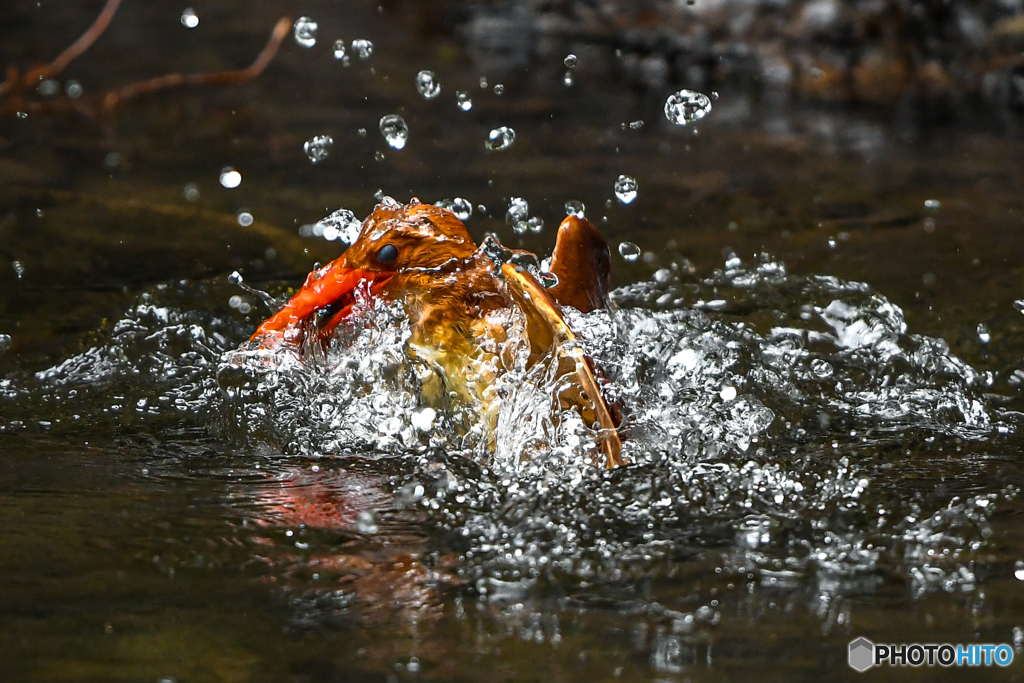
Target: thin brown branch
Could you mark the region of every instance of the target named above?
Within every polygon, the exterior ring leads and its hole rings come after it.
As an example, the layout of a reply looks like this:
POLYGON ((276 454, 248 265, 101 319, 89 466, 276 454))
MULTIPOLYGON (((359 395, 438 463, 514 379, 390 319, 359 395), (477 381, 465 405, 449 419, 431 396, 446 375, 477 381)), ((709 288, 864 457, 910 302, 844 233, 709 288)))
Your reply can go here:
POLYGON ((282 42, 289 32, 292 23, 290 18, 282 17, 276 24, 266 45, 251 65, 243 69, 209 73, 187 74, 169 74, 129 85, 110 92, 103 98, 102 109, 109 112, 122 102, 141 95, 178 87, 198 85, 236 85, 254 79, 262 73, 275 56, 282 42))
POLYGON ((0 98, 15 90, 29 89, 40 80, 52 77, 60 72, 95 43, 109 25, 120 4, 121 0, 108 0, 98 16, 93 23, 72 45, 67 48, 48 64, 41 65, 31 68, 20 80, 17 76, 17 71, 12 67, 8 68, 7 79, 0 86, 0 98))

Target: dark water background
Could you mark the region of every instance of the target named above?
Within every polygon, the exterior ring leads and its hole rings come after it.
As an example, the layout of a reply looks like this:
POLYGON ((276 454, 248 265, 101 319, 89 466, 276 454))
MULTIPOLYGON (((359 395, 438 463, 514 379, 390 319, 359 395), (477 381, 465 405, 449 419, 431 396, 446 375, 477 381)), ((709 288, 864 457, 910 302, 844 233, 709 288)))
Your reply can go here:
MULTIPOLYGON (((744 46, 798 65, 799 50, 767 51, 771 35, 716 44, 695 72, 670 37, 680 26, 658 24, 657 4, 591 30, 574 5, 326 2, 195 2, 198 28, 182 27, 183 5, 126 1, 107 33, 57 79, 78 81, 85 92, 76 101, 31 93, 0 117, 0 332, 12 339, 0 369, 0 657, 7 680, 72 681, 575 680, 813 680, 856 676, 846 665, 846 643, 861 634, 877 642, 982 642, 1024 645, 1022 503, 1021 433, 1024 273, 1024 122, 1013 98, 984 79, 998 50, 974 46, 976 78, 962 77, 932 100, 908 85, 833 97, 780 81, 767 66, 716 67, 715 55, 744 46), (234 427, 210 378, 220 353, 243 341, 268 310, 258 305, 245 316, 227 302, 240 291, 227 277, 238 269, 250 285, 278 292, 339 252, 340 243, 299 236, 299 228, 342 206, 365 216, 379 188, 401 200, 465 197, 488 208, 467 223, 476 238, 494 230, 506 243, 545 252, 568 199, 582 200, 613 246, 628 240, 652 255, 631 264, 615 256, 615 285, 645 282, 669 262, 693 265, 683 284, 689 303, 722 295, 730 304, 711 320, 765 333, 806 302, 795 285, 816 274, 864 283, 904 311, 909 333, 946 341, 950 353, 992 381, 971 391, 998 424, 968 434, 929 420, 854 423, 837 419, 799 437, 777 425, 817 419, 817 408, 760 398, 776 415, 776 428, 727 463, 786 461, 791 447, 808 459, 790 470, 829 479, 840 456, 867 464, 872 498, 845 508, 826 496, 818 516, 810 499, 747 519, 726 506, 709 516, 657 517, 657 534, 668 550, 650 560, 606 564, 607 573, 574 569, 523 585, 498 562, 474 561, 456 523, 403 500, 402 485, 423 475, 423 463, 403 454, 296 455, 234 427), (874 509, 914 509, 937 514, 935 547, 958 556, 930 582, 913 543, 891 543, 888 556, 840 570, 790 568, 822 530, 871 534, 874 509), (319 22, 317 44, 306 50, 289 37, 263 76, 239 86, 183 89, 138 98, 109 113, 97 112, 100 93, 163 73, 224 70, 248 65, 283 12, 319 22), (787 268, 782 285, 759 284, 748 294, 713 275, 733 253, 750 265, 764 252, 787 268), (665 97, 683 86, 719 94, 708 117, 688 127, 674 126, 661 113, 665 97), (511 196, 525 197, 547 228, 521 239, 503 221, 511 196), (401 113, 411 129, 405 150, 390 149, 376 127, 381 115, 401 113), (373 56, 344 67, 331 54, 335 38, 372 40, 373 56), (208 344, 178 337, 151 303, 202 329, 208 344), (444 88, 439 99, 423 100, 412 83, 420 69, 433 69, 444 88), (637 177, 639 197, 627 207, 614 201, 612 185, 620 173, 637 177), (517 130, 511 149, 488 154, 482 142, 498 124, 517 130), (325 133, 335 139, 327 160, 311 165, 302 142, 325 133), (98 348, 109 354, 94 367, 47 372, 98 348), (242 172, 241 186, 226 190, 217 179, 226 165, 242 172), (379 532, 358 528, 358 512, 379 510, 379 532), (574 86, 564 87, 564 55, 578 54, 574 86), (474 107, 459 112, 455 91, 469 91, 474 107), (153 379, 160 367, 192 380, 153 379), (243 209, 256 218, 252 226, 238 225, 243 209), (139 321, 135 337, 117 325, 139 321)), ((13 2, 0 7, 0 65, 27 66, 53 58, 94 19, 99 2, 13 2)), ((1008 669, 885 671, 892 680, 1013 680, 1021 664, 1008 669)), ((609 475, 600 490, 637 491, 641 474, 609 475)), ((506 509, 481 510, 507 531, 530 529, 506 509)), ((1020 9, 964 5, 991 25, 1020 9)), ((624 549, 643 532, 609 523, 606 533, 624 549)), ((461 479, 486 478, 468 463, 447 463, 461 479)), ((585 500, 540 503, 554 518, 585 500)), ((847 380, 879 374, 870 357, 847 380)), ((962 76, 953 58, 937 63, 962 76)))

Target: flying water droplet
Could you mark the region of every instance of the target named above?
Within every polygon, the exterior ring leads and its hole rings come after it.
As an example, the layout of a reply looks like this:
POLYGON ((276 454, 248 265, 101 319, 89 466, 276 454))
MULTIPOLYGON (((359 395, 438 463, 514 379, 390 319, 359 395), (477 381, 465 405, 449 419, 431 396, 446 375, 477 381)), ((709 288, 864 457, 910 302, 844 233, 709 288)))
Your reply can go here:
POLYGON ((523 198, 519 197, 512 197, 505 217, 506 223, 512 227, 514 231, 520 234, 527 229, 526 221, 527 221, 529 210, 528 202, 523 198))
POLYGON ((527 226, 530 232, 537 233, 542 232, 544 225, 543 219, 537 216, 533 216, 535 217, 530 217, 527 221, 527 226))
POLYGON ((631 121, 628 125, 629 129, 634 130, 638 130, 642 129, 644 125, 644 120, 637 120, 631 121))
POLYGON ((505 89, 504 85, 499 83, 500 84, 495 84, 494 88, 493 89, 494 93, 499 96, 504 94, 505 89))
POLYGON ((353 52, 362 60, 368 59, 373 54, 373 45, 371 41, 363 39, 357 39, 352 41, 351 46, 353 52))
POLYGON ((564 65, 568 68, 574 68, 577 64, 578 60, 576 54, 570 53, 566 55, 563 61, 564 65))
POLYGON ((244 280, 243 276, 236 270, 231 273, 228 278, 229 282, 236 285, 240 285, 244 280))
POLYGON ((334 42, 333 47, 333 55, 336 60, 342 60, 346 59, 346 45, 344 40, 339 39, 334 42))
POLYGON ((818 377, 823 379, 832 376, 834 372, 833 366, 827 361, 820 358, 811 360, 810 366, 813 373, 818 377))
POLYGON ((583 202, 576 200, 570 200, 565 203, 564 208, 567 216, 574 216, 578 218, 585 218, 585 206, 583 202))
POLYGON ((407 142, 409 131, 407 124, 399 115, 391 114, 381 118, 379 124, 380 131, 387 142, 391 147, 397 150, 403 149, 407 142))
POLYGON ((352 211, 343 208, 337 210, 316 223, 313 234, 321 234, 326 239, 330 241, 338 239, 347 244, 351 244, 356 241, 362 228, 362 224, 352 211))
POLYGON ((574 86, 574 80, 572 72, 567 70, 563 76, 563 86, 567 88, 574 86))
POLYGON ((357 517, 357 529, 360 533, 369 535, 372 534, 376 534, 379 530, 379 526, 375 512, 364 510, 359 513, 357 517))
POLYGON ((200 197, 200 192, 197 186, 193 183, 187 183, 183 189, 183 193, 186 200, 190 202, 196 202, 200 197))
POLYGON ((189 7, 184 10, 181 16, 181 22, 184 27, 191 29, 197 27, 199 24, 199 18, 193 8, 189 7))
POLYGON ((1014 569, 1014 577, 1020 581, 1024 581, 1024 561, 1019 560, 1015 562, 1014 569))
POLYGON ((701 119, 709 113, 712 107, 710 99, 702 93, 683 89, 668 97, 665 104, 664 110, 666 117, 671 122, 678 125, 685 125, 701 119))
POLYGON ((240 185, 242 178, 241 173, 231 167, 224 167, 221 172, 219 179, 222 186, 228 189, 232 189, 236 188, 240 185))
POLYGON ((247 227, 252 225, 254 221, 254 216, 249 212, 244 210, 239 212, 237 216, 237 221, 239 225, 243 227, 247 227))
POLYGON ((415 81, 417 90, 424 98, 429 100, 437 97, 441 93, 442 87, 437 81, 434 72, 427 70, 422 70, 417 75, 415 81))
POLYGON ((495 151, 505 150, 512 145, 515 140, 515 132, 512 128, 505 126, 491 130, 487 141, 485 141, 485 146, 488 150, 495 151))
POLYGON ((1024 313, 1024 299, 1023 299, 1013 301, 1013 307, 1019 312, 1024 313))
POLYGON ((436 411, 428 406, 422 409, 415 411, 411 414, 411 422, 414 428, 422 432, 426 432, 431 430, 436 415, 436 411))
POLYGON ((929 209, 936 210, 941 207, 941 202, 936 199, 928 199, 924 201, 924 206, 929 209))
POLYGON ((461 197, 456 197, 452 202, 451 209, 459 220, 464 221, 468 220, 472 215, 473 209, 471 202, 461 197))
POLYGON ((14 260, 12 263, 12 267, 18 279, 21 280, 23 277, 25 270, 24 264, 18 260, 14 260))
POLYGON ((720 392, 720 397, 722 400, 727 402, 735 399, 737 395, 737 391, 735 387, 731 386, 723 386, 720 392))
POLYGON ((302 16, 295 21, 293 25, 293 35, 297 44, 305 48, 312 48, 316 43, 316 35, 319 25, 308 16, 302 16))
POLYGON ((629 242, 621 242, 618 247, 618 250, 623 259, 629 262, 634 262, 639 259, 641 252, 640 248, 635 243, 629 242))
POLYGON ((472 109, 473 103, 467 91, 457 91, 456 96, 458 108, 464 112, 470 111, 472 109))
POLYGON ((317 135, 304 143, 303 148, 306 155, 313 164, 319 163, 328 157, 329 153, 329 149, 333 144, 333 138, 328 135, 317 135))
POLYGON ((72 99, 77 99, 83 94, 84 90, 80 83, 76 80, 69 80, 65 85, 65 92, 68 97, 72 99))
POLYGON ((45 79, 39 83, 37 89, 40 95, 44 97, 51 97, 55 96, 60 92, 61 88, 59 81, 52 79, 45 79))
POLYGON ((12 337, 8 334, 0 334, 0 355, 2 355, 9 351, 13 344, 12 337))
POLYGON ((982 344, 987 344, 991 341, 991 336, 989 331, 987 327, 984 323, 979 323, 977 327, 977 333, 979 340, 982 344))
POLYGON ((624 204, 630 204, 636 198, 638 191, 638 183, 634 177, 625 175, 620 175, 616 181, 614 187, 615 194, 619 201, 624 204))

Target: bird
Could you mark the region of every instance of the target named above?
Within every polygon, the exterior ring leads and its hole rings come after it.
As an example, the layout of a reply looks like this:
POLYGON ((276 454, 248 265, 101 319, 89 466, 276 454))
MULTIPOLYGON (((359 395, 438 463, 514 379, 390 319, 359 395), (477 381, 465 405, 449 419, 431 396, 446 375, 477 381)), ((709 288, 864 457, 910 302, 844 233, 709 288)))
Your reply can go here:
POLYGON ((537 259, 527 251, 506 249, 491 235, 478 248, 462 221, 449 209, 411 199, 406 205, 386 197, 363 223, 359 235, 339 258, 311 272, 298 292, 255 330, 248 344, 265 349, 282 345, 306 350, 327 345, 360 300, 373 299, 402 303, 411 333, 407 348, 411 356, 439 370, 434 381, 421 387, 427 400, 453 394, 492 408, 496 403, 489 388, 496 376, 513 363, 507 348, 509 318, 515 308, 523 315, 529 346, 526 368, 545 362, 559 376, 558 404, 562 409, 573 408, 589 424, 597 428, 599 453, 592 459, 610 469, 624 465, 618 410, 603 398, 597 378, 601 371, 584 352, 561 307, 570 306, 584 313, 610 307, 610 251, 602 235, 584 216, 570 215, 560 224, 545 286, 525 265, 537 259))

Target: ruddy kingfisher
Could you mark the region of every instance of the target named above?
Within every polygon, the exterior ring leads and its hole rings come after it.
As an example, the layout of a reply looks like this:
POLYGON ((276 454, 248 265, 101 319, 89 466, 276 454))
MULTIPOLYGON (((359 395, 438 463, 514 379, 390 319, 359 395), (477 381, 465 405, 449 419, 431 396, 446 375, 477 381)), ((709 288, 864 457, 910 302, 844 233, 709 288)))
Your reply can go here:
POLYGON ((527 367, 547 363, 561 379, 556 395, 561 409, 571 408, 597 430, 600 457, 594 459, 609 468, 623 465, 617 415, 602 396, 592 360, 584 354, 560 307, 569 305, 584 313, 609 306, 610 252, 600 232, 584 217, 568 216, 560 225, 549 271, 558 283, 546 288, 528 269, 496 259, 474 243, 463 223, 450 210, 412 200, 406 206, 389 199, 378 205, 363 224, 358 237, 338 259, 310 273, 301 289, 275 314, 258 326, 250 341, 264 347, 286 344, 301 349, 329 343, 337 327, 350 316, 359 296, 367 296, 400 303, 409 319, 411 334, 407 349, 412 357, 440 370, 438 387, 423 386, 423 394, 452 393, 487 404, 487 382, 507 367, 508 359, 502 352, 511 311, 516 308, 524 316, 529 346, 527 367))

